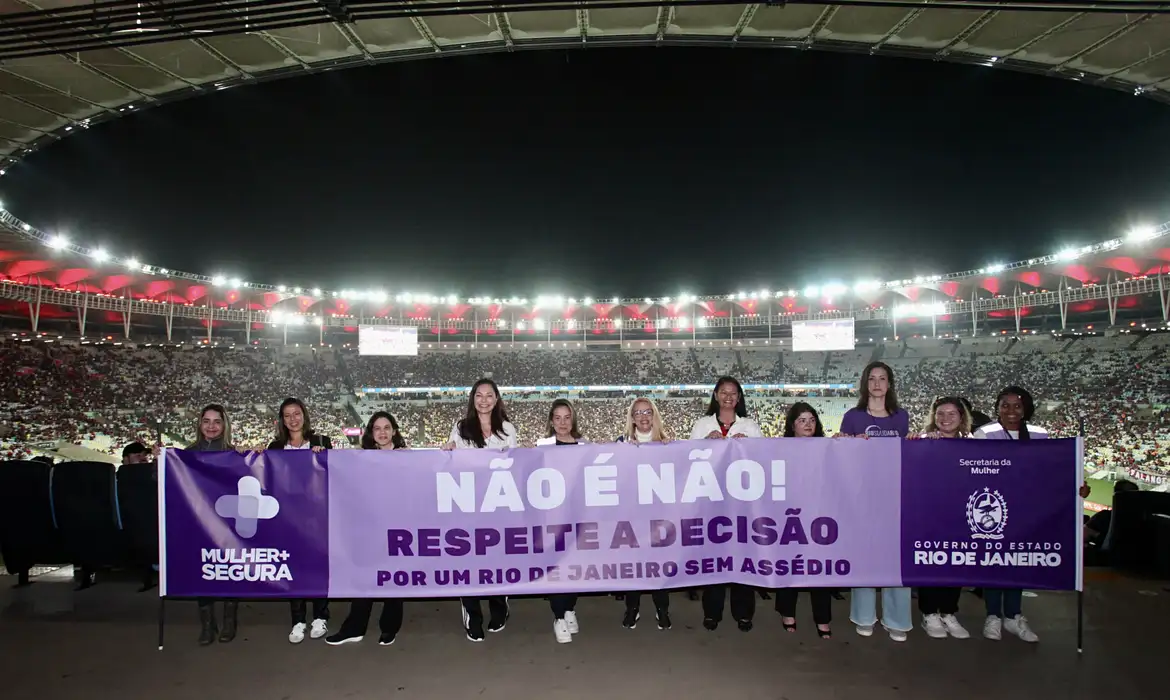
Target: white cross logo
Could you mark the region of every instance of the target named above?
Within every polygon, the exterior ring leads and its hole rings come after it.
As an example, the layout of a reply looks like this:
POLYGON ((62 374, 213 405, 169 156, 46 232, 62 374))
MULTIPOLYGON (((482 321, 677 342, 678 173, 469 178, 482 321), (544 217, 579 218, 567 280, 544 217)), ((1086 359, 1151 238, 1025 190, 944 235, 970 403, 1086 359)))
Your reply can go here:
POLYGON ((275 518, 279 511, 279 502, 275 497, 263 495, 260 483, 254 476, 243 476, 238 483, 238 493, 234 495, 225 495, 218 498, 215 504, 215 510, 218 515, 226 519, 234 519, 235 523, 234 529, 240 538, 249 539, 256 535, 258 521, 275 518))

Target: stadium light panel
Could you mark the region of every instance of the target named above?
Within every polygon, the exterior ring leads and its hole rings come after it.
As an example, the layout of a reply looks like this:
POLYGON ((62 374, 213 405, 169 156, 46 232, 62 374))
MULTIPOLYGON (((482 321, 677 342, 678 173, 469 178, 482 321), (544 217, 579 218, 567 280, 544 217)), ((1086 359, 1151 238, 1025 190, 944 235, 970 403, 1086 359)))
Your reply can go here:
POLYGON ((278 285, 277 287, 277 291, 281 293, 283 293, 287 291, 287 287, 284 285, 278 285))
POLYGON ((136 258, 130 258, 125 261, 125 266, 132 270, 138 270, 143 267, 136 258))
POLYGON ((92 251, 91 255, 93 259, 99 262, 104 262, 108 260, 110 256, 108 252, 104 248, 99 248, 92 251))
POLYGON ((385 303, 389 298, 387 293, 383 290, 377 290, 370 293, 370 299, 377 303, 385 303))
POLYGON ((65 248, 69 245, 68 239, 62 235, 58 235, 49 240, 49 245, 50 247, 57 250, 61 250, 65 248))
POLYGON ((832 283, 823 286, 820 291, 827 297, 835 297, 839 296, 847 291, 847 289, 844 285, 837 283, 832 283))
POLYGON ((621 328, 622 326, 622 319, 618 319, 614 320, 614 327, 617 328, 621 328))
POLYGON ((26 223, 22 223, 21 227, 23 231, 27 232, 31 230, 31 226, 26 223))
POLYGON ((319 288, 313 288, 312 291, 312 295, 318 297, 322 296, 322 290, 319 288))
POLYGON ((584 305, 591 305, 595 302, 594 301, 591 297, 585 297, 583 301, 584 305))
POLYGON ((671 297, 667 296, 662 298, 662 302, 665 303, 670 303, 671 301, 671 297))
POLYGON ((994 264, 987 267, 987 272, 990 274, 996 274, 1005 270, 1006 266, 1003 264, 994 264))
POLYGON ((760 297, 765 299, 771 296, 769 290, 764 289, 759 292, 760 297))
POLYGON ((230 282, 230 286, 237 289, 243 285, 242 281, 238 278, 233 278, 230 282))
POLYGON ((818 295, 820 290, 819 287, 810 285, 803 290, 803 295, 809 297, 814 297, 818 295))
POLYGON ((748 297, 747 296, 745 292, 740 291, 737 296, 739 300, 744 300, 748 297))
POLYGON ((1071 261, 1075 260, 1080 256, 1080 252, 1076 249, 1068 248, 1069 249, 1064 249, 1057 253, 1056 258, 1061 261, 1071 261))
POLYGON ((213 286, 222 286, 226 284, 226 277, 219 275, 212 277, 211 281, 213 286))
POLYGON ((577 302, 578 301, 574 298, 570 297, 567 301, 568 305, 571 306, 576 306, 577 302))
POLYGON ((654 303, 652 299, 648 297, 644 299, 644 303, 648 305, 652 305, 654 303))
POLYGON ((1128 239, 1132 242, 1140 242, 1152 239, 1156 234, 1156 229, 1152 226, 1139 226, 1131 230, 1128 235, 1128 239))
POLYGON ((447 304, 453 306, 457 303, 457 297, 454 295, 448 295, 446 301, 447 304))

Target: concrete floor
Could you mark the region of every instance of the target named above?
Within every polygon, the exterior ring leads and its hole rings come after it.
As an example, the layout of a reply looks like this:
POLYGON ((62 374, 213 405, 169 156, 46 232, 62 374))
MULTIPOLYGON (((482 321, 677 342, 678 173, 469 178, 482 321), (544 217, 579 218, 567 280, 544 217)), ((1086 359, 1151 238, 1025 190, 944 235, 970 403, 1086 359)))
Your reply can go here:
MULTIPOLYGON (((407 603, 405 627, 393 647, 377 647, 375 631, 362 644, 333 648, 311 639, 296 647, 287 643, 287 607, 282 603, 252 603, 241 606, 241 635, 233 644, 198 648, 194 603, 169 602, 165 650, 156 648, 157 591, 137 595, 132 581, 106 581, 85 592, 73 592, 67 569, 42 575, 28 589, 12 590, 15 577, 0 577, 0 698, 203 700, 291 700, 457 698, 567 700, 590 698, 651 700, 689 698, 752 700, 934 699, 1087 698, 1114 700, 1170 697, 1170 644, 1164 631, 1170 619, 1170 595, 1164 582, 1138 581, 1098 571, 1087 576, 1085 651, 1077 655, 1075 594, 1043 593, 1024 604, 1042 642, 1031 646, 1011 637, 997 643, 981 639, 981 601, 964 593, 960 618, 975 636, 969 640, 932 640, 916 629, 905 644, 895 644, 880 631, 869 639, 857 637, 847 619, 847 603, 835 603, 834 640, 818 640, 803 599, 798 633, 785 634, 770 601, 759 601, 755 630, 744 634, 726 622, 715 633, 702 629, 700 606, 678 593, 672 599, 674 630, 660 632, 648 618, 633 632, 620 628, 621 604, 608 597, 586 597, 577 605, 582 631, 571 644, 555 644, 547 604, 539 599, 515 601, 508 629, 477 645, 464 640, 455 601, 407 603)), ((347 605, 335 603, 333 627, 338 625, 347 605)))

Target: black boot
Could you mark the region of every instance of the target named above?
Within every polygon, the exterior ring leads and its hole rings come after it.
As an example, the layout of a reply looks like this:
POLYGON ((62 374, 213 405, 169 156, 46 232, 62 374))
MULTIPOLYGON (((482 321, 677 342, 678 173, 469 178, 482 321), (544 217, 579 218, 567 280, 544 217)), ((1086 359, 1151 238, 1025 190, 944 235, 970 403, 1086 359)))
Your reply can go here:
POLYGON ((199 614, 201 627, 201 631, 198 642, 200 646, 206 646, 212 644, 216 638, 217 631, 214 614, 214 604, 210 603, 205 605, 199 605, 199 614))
POLYGON ((238 601, 225 601, 223 605, 224 610, 223 619, 223 628, 219 638, 219 642, 224 643, 231 642, 236 637, 237 631, 237 625, 238 601))

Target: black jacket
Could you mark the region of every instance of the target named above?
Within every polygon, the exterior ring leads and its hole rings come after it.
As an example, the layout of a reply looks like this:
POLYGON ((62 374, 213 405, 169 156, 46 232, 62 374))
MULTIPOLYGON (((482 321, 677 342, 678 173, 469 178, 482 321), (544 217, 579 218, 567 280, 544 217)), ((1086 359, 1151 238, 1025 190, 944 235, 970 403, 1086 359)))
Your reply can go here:
MULTIPOLYGON (((308 436, 307 440, 310 447, 322 447, 327 450, 333 449, 330 437, 320 435, 313 433, 308 436)), ((283 450, 288 442, 284 440, 274 440, 267 447, 268 450, 283 450)))

